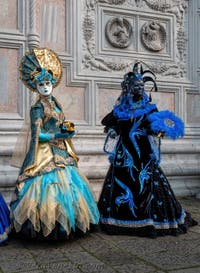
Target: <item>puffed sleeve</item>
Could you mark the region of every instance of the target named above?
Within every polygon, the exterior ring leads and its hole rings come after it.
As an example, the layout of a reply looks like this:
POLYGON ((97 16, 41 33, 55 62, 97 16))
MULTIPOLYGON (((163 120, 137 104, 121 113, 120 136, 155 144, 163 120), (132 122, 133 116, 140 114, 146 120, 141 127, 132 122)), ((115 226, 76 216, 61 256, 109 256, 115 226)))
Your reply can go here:
POLYGON ((111 112, 104 117, 101 122, 103 126, 104 124, 105 128, 104 126, 104 132, 107 133, 109 129, 114 129, 117 133, 118 131, 118 121, 116 117, 114 116, 113 111, 111 112))

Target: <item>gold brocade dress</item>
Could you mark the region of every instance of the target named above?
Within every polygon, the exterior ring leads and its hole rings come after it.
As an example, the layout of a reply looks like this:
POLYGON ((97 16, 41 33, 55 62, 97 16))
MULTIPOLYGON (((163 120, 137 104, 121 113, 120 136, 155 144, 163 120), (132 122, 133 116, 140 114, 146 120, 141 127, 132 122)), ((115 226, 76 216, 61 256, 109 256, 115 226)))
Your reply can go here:
POLYGON ((72 144, 71 139, 58 139, 50 137, 61 131, 60 127, 64 120, 64 115, 61 106, 53 96, 50 100, 41 96, 40 98, 31 109, 30 113, 31 121, 31 138, 29 150, 25 158, 18 177, 15 192, 10 205, 11 209, 11 222, 16 232, 22 235, 26 238, 52 238, 56 239, 63 238, 68 238, 69 235, 77 231, 85 232, 90 229, 90 224, 98 224, 99 216, 97 205, 91 192, 88 180, 80 171, 77 166, 78 159, 74 151, 72 144))

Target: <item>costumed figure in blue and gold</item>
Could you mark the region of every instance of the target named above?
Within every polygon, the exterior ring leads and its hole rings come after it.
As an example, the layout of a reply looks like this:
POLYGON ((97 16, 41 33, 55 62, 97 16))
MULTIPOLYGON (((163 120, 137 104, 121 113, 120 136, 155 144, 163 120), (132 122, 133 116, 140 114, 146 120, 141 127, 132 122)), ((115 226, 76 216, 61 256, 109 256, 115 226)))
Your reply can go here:
POLYGON ((78 158, 74 151, 71 139, 75 135, 74 124, 66 120, 61 105, 52 94, 53 87, 56 87, 60 82, 62 74, 62 65, 56 53, 50 49, 44 48, 35 48, 25 54, 22 59, 20 67, 21 79, 28 88, 38 93, 39 98, 31 108, 30 113, 31 137, 29 148, 20 170, 16 185, 16 188, 10 205, 11 209, 11 220, 16 234, 20 234, 24 238, 59 239, 68 238, 78 233, 82 235, 86 233, 92 226, 98 224, 99 216, 97 205, 91 192, 88 180, 80 171, 77 166, 78 158))
POLYGON ((110 167, 106 176, 98 204, 100 215, 100 224, 102 229, 110 234, 125 234, 154 237, 161 235, 175 235, 186 232, 189 226, 197 224, 183 208, 177 200, 163 171, 159 165, 160 161, 160 149, 155 140, 157 138, 159 144, 161 137, 165 136, 174 139, 184 136, 184 125, 181 119, 168 110, 158 111, 156 105, 151 103, 151 95, 148 96, 144 89, 144 85, 147 81, 153 83, 153 89, 157 90, 155 79, 155 75, 149 70, 143 71, 141 64, 136 63, 131 72, 125 74, 122 84, 122 91, 111 113, 105 116, 102 121, 107 135, 103 150, 109 155, 110 167))
POLYGON ((9 234, 11 230, 10 223, 10 212, 8 207, 1 193, 0 194, 0 245, 5 245, 8 239, 9 234))

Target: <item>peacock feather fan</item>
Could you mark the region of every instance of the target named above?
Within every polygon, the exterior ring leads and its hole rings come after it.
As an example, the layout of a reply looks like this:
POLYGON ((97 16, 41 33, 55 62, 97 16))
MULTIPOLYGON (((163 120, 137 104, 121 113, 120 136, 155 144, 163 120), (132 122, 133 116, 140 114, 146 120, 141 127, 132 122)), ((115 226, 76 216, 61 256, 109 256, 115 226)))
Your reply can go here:
POLYGON ((147 118, 150 123, 150 129, 156 134, 158 134, 160 132, 164 132, 165 136, 175 140, 176 139, 184 136, 184 125, 183 121, 172 112, 168 110, 162 110, 164 111, 155 112, 149 115, 148 118, 147 118))

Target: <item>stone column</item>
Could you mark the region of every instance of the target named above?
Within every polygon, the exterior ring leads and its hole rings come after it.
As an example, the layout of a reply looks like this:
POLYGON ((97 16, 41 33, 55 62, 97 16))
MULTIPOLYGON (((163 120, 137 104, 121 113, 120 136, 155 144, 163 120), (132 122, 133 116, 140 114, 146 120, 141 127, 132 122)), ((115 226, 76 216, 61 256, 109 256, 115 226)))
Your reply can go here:
POLYGON ((37 34, 37 29, 36 27, 37 23, 36 18, 37 0, 29 0, 29 25, 28 42, 28 46, 30 49, 35 47, 39 47, 40 39, 40 37, 38 33, 37 34))

